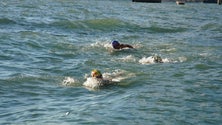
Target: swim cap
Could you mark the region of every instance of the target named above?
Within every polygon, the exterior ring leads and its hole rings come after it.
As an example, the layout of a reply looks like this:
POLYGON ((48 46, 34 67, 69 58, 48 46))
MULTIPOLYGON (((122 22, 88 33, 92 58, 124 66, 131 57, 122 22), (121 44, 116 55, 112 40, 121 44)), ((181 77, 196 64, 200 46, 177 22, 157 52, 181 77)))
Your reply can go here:
POLYGON ((118 49, 118 46, 121 44, 117 41, 113 41, 112 44, 113 48, 118 49))
POLYGON ((96 69, 94 69, 93 71, 92 69, 91 75, 92 77, 101 78, 102 78, 102 75, 100 71, 96 69))

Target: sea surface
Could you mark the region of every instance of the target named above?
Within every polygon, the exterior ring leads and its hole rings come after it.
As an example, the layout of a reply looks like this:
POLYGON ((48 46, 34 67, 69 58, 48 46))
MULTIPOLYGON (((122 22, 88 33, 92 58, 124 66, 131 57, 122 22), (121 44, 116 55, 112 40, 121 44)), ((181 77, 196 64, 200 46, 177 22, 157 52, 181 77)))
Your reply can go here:
POLYGON ((78 125, 82 124, 87 125, 190 125, 218 125, 222 123, 222 6, 216 4, 190 3, 180 6, 174 2, 152 3, 135 3, 130 0, 0 0, 0 7, 0 125, 78 125), (92 69, 98 69, 106 76, 113 78, 118 84, 93 90, 82 85, 89 77, 92 69), (113 40, 117 40, 121 43, 133 45, 134 49, 114 50, 110 44, 113 40), (155 63, 150 60, 152 56, 159 56, 163 59, 163 63, 155 63))

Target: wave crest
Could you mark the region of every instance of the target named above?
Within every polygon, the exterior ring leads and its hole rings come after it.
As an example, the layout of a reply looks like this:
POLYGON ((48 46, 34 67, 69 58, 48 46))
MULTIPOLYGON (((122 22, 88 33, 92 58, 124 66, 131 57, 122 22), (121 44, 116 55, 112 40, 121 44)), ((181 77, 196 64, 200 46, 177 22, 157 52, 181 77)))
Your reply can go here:
POLYGON ((108 18, 106 19, 99 19, 83 20, 74 20, 76 21, 65 20, 54 22, 48 25, 50 25, 54 27, 59 27, 69 29, 76 29, 87 30, 85 29, 90 30, 88 29, 96 30, 100 30, 104 31, 109 30, 114 30, 119 29, 119 28, 124 26, 126 24, 122 21, 117 19, 108 18))
POLYGON ((0 24, 16 24, 16 22, 7 18, 0 18, 0 24))

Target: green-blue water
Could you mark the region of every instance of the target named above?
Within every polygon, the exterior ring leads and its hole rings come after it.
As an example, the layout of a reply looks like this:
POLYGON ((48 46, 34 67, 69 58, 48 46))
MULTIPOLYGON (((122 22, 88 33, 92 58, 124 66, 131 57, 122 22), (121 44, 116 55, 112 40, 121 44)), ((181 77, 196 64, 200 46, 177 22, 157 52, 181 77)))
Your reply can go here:
POLYGON ((222 124, 222 7, 215 4, 187 3, 182 7, 173 2, 167 3, 134 3, 129 0, 35 0, 0 0, 0 7, 0 124, 30 125, 45 124, 88 124, 148 125, 217 125, 222 124), (103 73, 117 76, 119 81, 117 85, 111 86, 96 90, 88 89, 81 85, 94 67, 98 69, 103 73), (110 45, 111 40, 117 40, 123 43, 131 44, 135 49, 129 49, 115 52, 110 45), (165 63, 147 63, 148 58, 153 55, 158 55, 165 59, 165 63))

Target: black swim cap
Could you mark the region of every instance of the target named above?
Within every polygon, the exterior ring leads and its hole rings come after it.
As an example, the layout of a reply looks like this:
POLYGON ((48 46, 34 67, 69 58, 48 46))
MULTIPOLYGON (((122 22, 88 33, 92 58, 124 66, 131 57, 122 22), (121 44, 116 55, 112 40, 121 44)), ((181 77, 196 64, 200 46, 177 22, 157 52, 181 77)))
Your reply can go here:
POLYGON ((118 45, 119 47, 120 43, 117 41, 113 41, 112 44, 113 48, 115 48, 116 49, 118 45))

